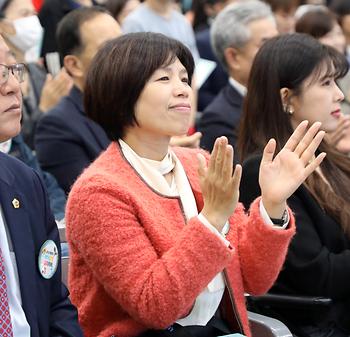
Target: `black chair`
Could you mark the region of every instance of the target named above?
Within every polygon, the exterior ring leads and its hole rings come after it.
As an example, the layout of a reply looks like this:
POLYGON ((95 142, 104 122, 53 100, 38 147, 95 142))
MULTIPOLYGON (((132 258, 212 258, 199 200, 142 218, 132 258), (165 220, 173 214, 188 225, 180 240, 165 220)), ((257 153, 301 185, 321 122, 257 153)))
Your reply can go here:
POLYGON ((276 318, 278 320, 284 323, 293 334, 294 336, 301 337, 308 337, 308 335, 303 332, 298 325, 291 321, 285 313, 283 309, 293 310, 306 313, 308 309, 323 311, 327 311, 330 307, 332 300, 328 298, 313 296, 300 296, 268 293, 268 294, 260 296, 254 296, 246 295, 249 310, 265 315, 276 318))

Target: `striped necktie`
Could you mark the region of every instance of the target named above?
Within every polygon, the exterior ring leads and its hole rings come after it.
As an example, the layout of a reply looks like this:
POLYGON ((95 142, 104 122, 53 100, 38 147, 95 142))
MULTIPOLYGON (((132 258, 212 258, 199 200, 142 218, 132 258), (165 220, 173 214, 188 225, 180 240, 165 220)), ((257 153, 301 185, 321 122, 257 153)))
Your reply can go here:
POLYGON ((11 320, 7 290, 6 277, 5 272, 4 261, 1 249, 0 250, 0 336, 3 337, 13 337, 12 325, 11 320))

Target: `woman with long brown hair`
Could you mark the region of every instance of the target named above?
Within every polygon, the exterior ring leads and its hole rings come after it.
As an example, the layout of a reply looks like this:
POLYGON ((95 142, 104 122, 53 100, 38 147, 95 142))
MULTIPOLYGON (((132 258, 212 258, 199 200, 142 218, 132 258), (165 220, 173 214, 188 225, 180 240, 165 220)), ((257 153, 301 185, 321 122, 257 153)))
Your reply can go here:
MULTIPOLYGON (((268 139, 275 138, 278 150, 290 136, 298 123, 302 120, 308 120, 310 124, 317 121, 322 123, 321 127, 326 133, 335 130, 341 113, 340 104, 344 96, 334 81, 345 74, 347 70, 347 63, 344 57, 333 49, 323 45, 310 36, 302 34, 293 34, 272 39, 263 46, 257 55, 251 71, 241 125, 238 145, 241 158, 244 162, 241 186, 241 199, 246 206, 260 193, 258 182, 259 165, 263 146, 268 139)), ((350 304, 350 288, 348 280, 350 275, 350 159, 338 152, 323 140, 318 150, 326 152, 327 156, 321 165, 287 201, 296 216, 297 233, 290 246, 285 264, 272 291, 291 294, 329 297, 333 300, 328 312, 321 312, 311 309, 301 314, 294 310, 282 309, 278 311, 308 336, 348 336, 350 332, 349 316, 350 304)))

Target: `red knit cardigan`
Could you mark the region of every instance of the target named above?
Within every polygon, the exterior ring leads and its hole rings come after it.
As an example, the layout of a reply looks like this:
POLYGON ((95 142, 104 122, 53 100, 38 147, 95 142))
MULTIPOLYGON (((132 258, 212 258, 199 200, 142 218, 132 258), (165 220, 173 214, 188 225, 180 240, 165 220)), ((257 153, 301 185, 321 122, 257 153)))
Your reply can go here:
MULTIPOLYGON (((295 231, 294 220, 292 213, 289 229, 277 230, 264 223, 260 215, 258 199, 251 205, 249 218, 240 203, 230 219, 231 227, 227 237, 232 247, 226 247, 221 240, 200 222, 197 217, 186 221, 179 198, 161 195, 150 187, 137 173, 125 159, 117 143, 113 143, 80 177, 74 185, 69 196, 66 213, 67 235, 70 246, 69 286, 72 301, 78 308, 80 321, 86 337, 109 337, 113 335, 120 337, 136 336, 145 330, 166 328, 189 312, 196 298, 216 274, 225 269, 229 285, 234 295, 235 305, 246 335, 250 336, 244 292, 256 295, 265 293, 273 284, 283 264, 290 240, 295 231)), ((203 206, 197 171, 196 150, 179 148, 174 150, 185 170, 193 191, 199 212, 203 206)))

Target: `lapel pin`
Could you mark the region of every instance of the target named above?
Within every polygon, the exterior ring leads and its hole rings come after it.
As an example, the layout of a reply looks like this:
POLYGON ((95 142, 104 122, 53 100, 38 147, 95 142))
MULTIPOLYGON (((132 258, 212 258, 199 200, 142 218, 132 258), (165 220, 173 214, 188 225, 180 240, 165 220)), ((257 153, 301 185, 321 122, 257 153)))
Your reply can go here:
POLYGON ((20 207, 20 203, 18 199, 14 198, 12 201, 12 204, 15 209, 21 208, 20 207))

